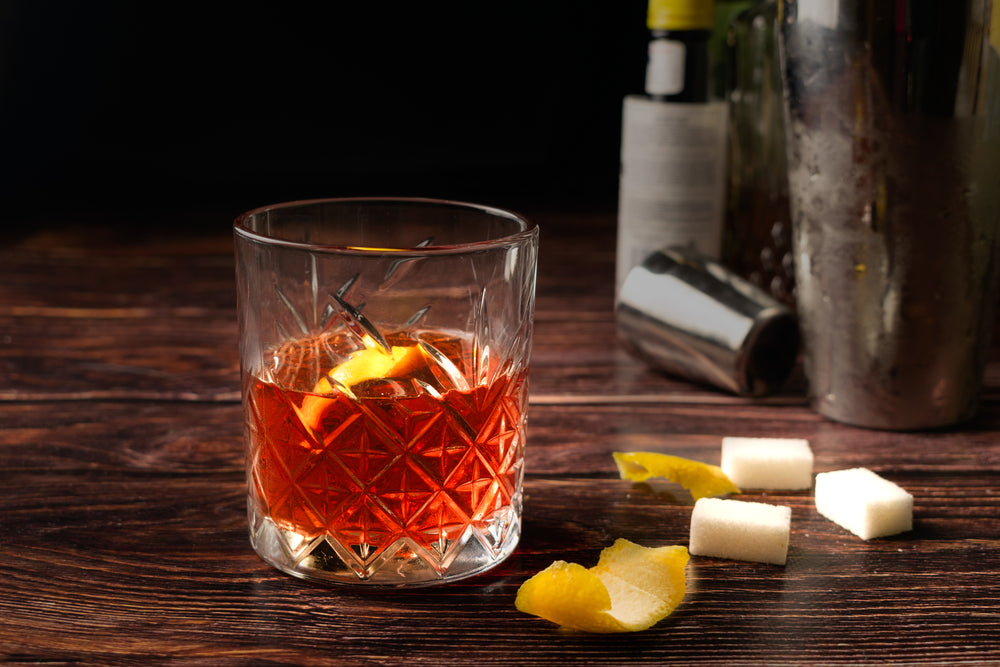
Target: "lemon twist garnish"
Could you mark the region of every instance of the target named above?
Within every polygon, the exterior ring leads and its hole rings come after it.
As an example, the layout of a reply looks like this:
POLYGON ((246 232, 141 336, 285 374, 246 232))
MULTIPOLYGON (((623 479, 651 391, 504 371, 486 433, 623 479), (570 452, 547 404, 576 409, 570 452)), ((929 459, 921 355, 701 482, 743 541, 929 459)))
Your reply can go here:
POLYGON ((740 492, 740 490, 718 466, 676 456, 650 452, 614 452, 613 457, 618 467, 621 478, 640 483, 652 477, 662 477, 679 484, 689 490, 694 500, 702 498, 740 492))
POLYGON ((405 376, 425 362, 419 346, 392 346, 389 354, 377 347, 361 349, 355 352, 314 385, 313 393, 318 395, 307 395, 303 401, 300 411, 302 422, 316 431, 319 427, 324 409, 334 401, 326 396, 345 387, 348 392, 351 388, 369 380, 405 376))
POLYGON ((619 538, 612 546, 603 550, 597 565, 589 569, 575 563, 556 561, 521 585, 514 604, 518 610, 543 618, 568 628, 596 633, 634 632, 648 629, 668 616, 681 603, 686 591, 686 565, 690 556, 684 546, 649 548, 619 538))
POLYGON ((393 377, 401 377, 410 373, 424 361, 419 346, 392 346, 390 354, 376 347, 359 350, 350 355, 346 360, 334 368, 328 375, 321 378, 312 389, 314 393, 324 394, 334 391, 334 384, 330 382, 330 377, 341 385, 349 388, 370 380, 393 377))

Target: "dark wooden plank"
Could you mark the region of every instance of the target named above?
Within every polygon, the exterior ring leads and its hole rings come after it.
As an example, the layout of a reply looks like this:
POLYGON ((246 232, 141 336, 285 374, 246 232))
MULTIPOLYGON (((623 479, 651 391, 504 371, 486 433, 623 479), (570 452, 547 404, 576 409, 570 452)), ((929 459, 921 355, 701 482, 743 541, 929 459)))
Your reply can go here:
MULTIPOLYGON (((174 307, 70 308, 62 306, 18 308, 0 306, 0 398, 13 399, 148 397, 152 398, 202 400, 237 400, 239 385, 237 323, 233 308, 174 307)), ((564 397, 586 395, 620 396, 719 393, 653 371, 618 346, 613 326, 606 321, 554 320, 540 312, 533 346, 532 392, 540 397, 564 397), (593 348, 594 353, 581 354, 581 350, 593 348)))
POLYGON ((953 660, 964 654, 999 658, 996 629, 997 581, 996 525, 979 540, 956 541, 944 521, 925 525, 911 538, 865 544, 828 527, 799 503, 793 503, 797 524, 789 564, 784 568, 697 558, 689 568, 691 590, 677 614, 649 632, 628 637, 596 638, 564 633, 513 609, 513 596, 521 580, 557 557, 590 564, 595 560, 594 546, 622 535, 649 544, 683 543, 689 507, 654 494, 637 501, 624 495, 618 483, 587 481, 585 486, 531 479, 525 533, 518 553, 492 573, 442 589, 385 594, 317 587, 272 572, 248 552, 241 522, 241 490, 232 479, 209 477, 151 487, 153 480, 123 481, 112 477, 72 486, 76 501, 61 504, 62 523, 26 544, 23 536, 38 527, 16 525, 18 539, 5 548, 4 572, 9 594, 3 597, 5 658, 56 660, 61 652, 97 661, 135 659, 143 655, 220 659, 286 655, 288 661, 315 660, 333 650, 347 665, 370 659, 381 665, 406 658, 451 664, 502 664, 515 649, 522 665, 561 655, 571 663, 758 659, 762 661, 953 660), (120 489, 121 500, 107 499, 108 483, 120 489), (82 512, 89 518, 83 526, 71 520, 82 512))
MULTIPOLYGON (((137 397, 200 400, 234 400, 238 398, 238 347, 236 317, 233 308, 211 309, 197 306, 77 308, 65 307, 0 307, 0 398, 17 400, 40 399, 137 397)), ((619 347, 613 327, 604 315, 601 321, 557 320, 540 311, 533 344, 532 392, 539 397, 614 396, 704 395, 714 401, 719 392, 664 375, 647 367, 619 347)))
MULTIPOLYGON (((136 397, 197 400, 236 400, 239 381, 232 240, 226 227, 201 236, 135 236, 116 230, 69 229, 45 231, 0 250, 0 399, 91 398, 136 397)), ((665 375, 629 355, 619 343, 613 321, 614 218, 605 213, 571 216, 546 213, 537 215, 543 228, 532 364, 532 393, 543 401, 575 400, 582 396, 633 397, 725 401, 725 393, 665 375)), ((781 402, 801 404, 805 380, 796 375, 780 395, 781 402)), ((1000 398, 1000 357, 987 368, 988 390, 1000 398)))
POLYGON ((42 230, 0 250, 0 398, 17 400, 50 398, 137 397, 186 398, 192 400, 235 400, 238 396, 238 354, 236 346, 235 289, 231 238, 225 234, 149 237, 150 233, 70 227, 57 230, 42 230))
POLYGON ((202 308, 206 309, 231 308, 235 302, 232 235, 224 226, 201 234, 175 234, 142 226, 115 229, 96 226, 66 226, 45 229, 6 243, 0 249, 0 303, 13 314, 57 314, 59 310, 84 312, 105 310, 202 308))
MULTIPOLYGON (((667 404, 630 404, 532 405, 529 411, 527 469, 530 474, 551 477, 597 477, 617 475, 611 455, 612 451, 657 451, 718 464, 722 436, 806 437, 812 443, 817 471, 859 466, 902 475, 1000 473, 1000 404, 987 403, 979 417, 964 428, 951 431, 899 433, 858 429, 822 420, 805 407, 744 405, 667 404)), ((59 470, 133 470, 145 473, 194 473, 242 469, 242 414, 238 403, 207 404, 152 401, 70 401, 68 402, 0 402, 0 442, 4 465, 0 467, 8 479, 20 471, 59 470)))
POLYGON ((239 400, 238 353, 235 316, 219 318, 213 310, 195 309, 184 312, 153 308, 119 313, 106 309, 82 314, 51 313, 9 317, 0 313, 0 400, 61 400, 107 398, 150 398, 198 400, 239 400))
MULTIPOLYGON (((135 397, 198 400, 236 400, 239 383, 232 242, 227 228, 203 236, 133 235, 120 229, 67 228, 40 232, 0 250, 0 399, 95 398, 135 397)), ((570 216, 541 214, 543 232, 533 353, 533 392, 542 398, 587 395, 691 395, 704 389, 669 378, 632 358, 618 343, 613 322, 614 221, 605 214, 570 216)))
POLYGON ((579 408, 537 406, 531 417, 524 537, 515 555, 491 573, 439 589, 375 594, 313 585, 274 572, 255 557, 247 542, 238 406, 232 404, 77 402, 0 405, 0 578, 0 657, 9 662, 136 662, 153 655, 175 662, 228 664, 268 661, 302 664, 470 664, 536 664, 556 659, 567 664, 848 662, 1000 660, 1000 464, 994 409, 977 428, 959 433, 891 435, 831 425, 796 409, 775 409, 769 419, 755 420, 750 409, 723 423, 710 408, 679 406, 672 412, 631 405, 579 408), (686 544, 691 499, 680 487, 663 482, 635 485, 618 479, 607 454, 619 446, 641 444, 706 460, 717 455, 717 436, 734 424, 753 434, 810 433, 817 445, 817 469, 871 463, 914 492, 916 521, 913 533, 864 543, 816 514, 809 493, 746 494, 745 498, 790 505, 794 513, 789 565, 781 567, 695 557, 689 567, 691 591, 675 615, 649 632, 621 637, 597 637, 568 633, 514 610, 513 599, 520 582, 558 557, 592 565, 600 548, 621 536, 647 545, 686 544))

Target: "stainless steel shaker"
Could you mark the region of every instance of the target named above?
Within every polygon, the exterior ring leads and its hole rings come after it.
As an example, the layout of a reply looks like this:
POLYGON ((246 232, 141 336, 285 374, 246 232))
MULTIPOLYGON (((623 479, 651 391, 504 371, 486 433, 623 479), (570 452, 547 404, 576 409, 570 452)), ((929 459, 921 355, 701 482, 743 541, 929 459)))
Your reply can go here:
POLYGON ((997 35, 990 39, 990 22, 997 8, 992 0, 781 0, 780 30, 798 310, 803 336, 805 369, 816 410, 831 419, 865 427, 906 430, 948 426, 970 418, 975 413, 997 300, 1000 211, 1000 60, 997 35))

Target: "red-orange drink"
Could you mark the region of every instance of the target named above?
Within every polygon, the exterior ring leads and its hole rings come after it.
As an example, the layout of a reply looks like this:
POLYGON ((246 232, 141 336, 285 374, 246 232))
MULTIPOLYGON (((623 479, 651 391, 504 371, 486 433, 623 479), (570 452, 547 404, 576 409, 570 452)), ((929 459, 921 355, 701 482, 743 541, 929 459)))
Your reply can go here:
POLYGON ((445 560, 455 540, 477 539, 502 543, 513 503, 520 503, 526 397, 524 371, 511 376, 473 367, 472 352, 457 336, 425 332, 415 336, 386 336, 392 345, 414 345, 417 337, 449 359, 451 377, 427 354, 425 362, 408 368, 404 376, 374 378, 319 394, 313 390, 332 367, 324 358, 343 344, 343 338, 290 342, 276 351, 269 379, 246 377, 248 398, 250 487, 251 502, 282 531, 290 531, 306 541, 325 536, 357 556, 356 570, 383 553, 402 547, 432 561, 445 560))
POLYGON ((248 487, 248 526, 251 546, 262 559, 283 572, 306 579, 353 585, 403 587, 446 583, 490 570, 513 552, 520 538, 528 365, 530 361, 539 229, 516 213, 469 203, 409 198, 344 198, 287 202, 248 211, 234 221, 237 296, 248 487))

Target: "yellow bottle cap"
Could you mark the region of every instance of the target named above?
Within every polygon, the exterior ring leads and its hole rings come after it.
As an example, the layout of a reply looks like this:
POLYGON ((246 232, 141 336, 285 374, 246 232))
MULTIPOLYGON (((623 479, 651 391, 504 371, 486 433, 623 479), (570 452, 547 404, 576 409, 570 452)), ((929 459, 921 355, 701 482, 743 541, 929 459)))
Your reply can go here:
POLYGON ((648 28, 652 30, 711 30, 714 25, 714 0, 649 0, 647 22, 648 28))

